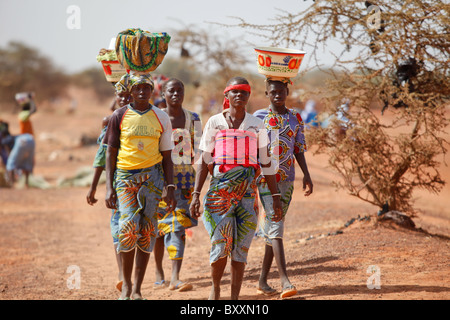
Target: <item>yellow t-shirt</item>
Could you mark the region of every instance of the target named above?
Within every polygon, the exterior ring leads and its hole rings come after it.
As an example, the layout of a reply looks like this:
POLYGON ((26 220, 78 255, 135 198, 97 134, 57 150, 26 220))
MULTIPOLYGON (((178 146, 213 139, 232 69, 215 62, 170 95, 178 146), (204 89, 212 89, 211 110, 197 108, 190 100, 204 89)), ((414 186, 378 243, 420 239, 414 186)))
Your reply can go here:
POLYGON ((116 167, 122 169, 129 170, 149 168, 162 161, 161 151, 164 151, 173 149, 172 134, 172 129, 169 117, 166 113, 158 108, 154 107, 144 112, 139 112, 129 105, 115 111, 110 120, 104 143, 116 148, 118 148, 118 153, 116 167))

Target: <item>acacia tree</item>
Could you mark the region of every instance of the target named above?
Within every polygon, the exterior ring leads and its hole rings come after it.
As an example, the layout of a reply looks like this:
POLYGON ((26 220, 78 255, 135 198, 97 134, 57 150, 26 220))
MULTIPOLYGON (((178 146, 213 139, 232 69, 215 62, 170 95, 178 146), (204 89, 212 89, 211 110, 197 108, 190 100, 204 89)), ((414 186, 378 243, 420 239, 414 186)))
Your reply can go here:
POLYGON ((329 126, 309 131, 306 135, 315 154, 329 154, 329 164, 339 173, 341 180, 333 182, 340 188, 344 188, 352 195, 381 208, 388 202, 389 209, 402 211, 412 216, 415 212, 413 204, 413 191, 419 187, 437 193, 442 190, 444 183, 438 171, 439 160, 445 159, 448 135, 444 132, 449 120, 445 113, 450 94, 449 82, 450 30, 450 5, 438 0, 408 0, 370 1, 344 0, 317 0, 303 11, 296 13, 280 11, 271 24, 263 25, 248 24, 241 18, 236 25, 268 39, 271 45, 300 48, 306 51, 314 68, 321 68, 332 60, 331 77, 319 93, 323 96, 324 113, 337 114, 344 98, 350 101, 350 108, 346 116, 348 120, 345 134, 340 134, 343 124, 338 117, 333 117, 329 126), (319 59, 318 50, 326 50, 332 41, 339 41, 343 46, 342 52, 328 52, 333 59, 324 62, 319 59))
POLYGON ((183 27, 172 31, 173 37, 173 46, 180 49, 180 57, 191 60, 202 70, 202 73, 214 73, 215 77, 218 78, 220 83, 226 81, 235 74, 236 66, 240 66, 247 63, 246 55, 239 49, 241 44, 239 40, 225 37, 210 30, 206 30, 200 29, 192 25, 183 25, 183 27))
POLYGON ((2 103, 13 105, 15 93, 23 91, 34 91, 36 94, 36 100, 41 101, 58 97, 64 97, 66 88, 69 83, 69 77, 53 64, 51 60, 43 55, 37 50, 19 42, 9 42, 5 48, 0 48, 0 96, 2 99, 2 103))

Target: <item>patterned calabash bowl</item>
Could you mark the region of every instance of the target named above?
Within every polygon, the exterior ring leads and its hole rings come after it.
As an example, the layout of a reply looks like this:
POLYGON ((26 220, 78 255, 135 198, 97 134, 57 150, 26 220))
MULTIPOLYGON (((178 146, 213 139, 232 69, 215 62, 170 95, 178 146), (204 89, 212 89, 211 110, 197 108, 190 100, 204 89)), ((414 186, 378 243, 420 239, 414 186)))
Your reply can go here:
POLYGON ((291 78, 297 76, 303 58, 306 53, 300 50, 275 47, 257 47, 255 49, 258 72, 266 76, 285 78, 291 78))

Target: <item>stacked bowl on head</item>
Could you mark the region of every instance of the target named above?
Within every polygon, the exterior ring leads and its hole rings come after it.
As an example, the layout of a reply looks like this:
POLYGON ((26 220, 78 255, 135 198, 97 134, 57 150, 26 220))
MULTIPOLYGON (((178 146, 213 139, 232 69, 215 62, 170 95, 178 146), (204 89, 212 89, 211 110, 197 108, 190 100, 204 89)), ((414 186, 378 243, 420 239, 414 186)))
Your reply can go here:
POLYGON ((162 62, 168 50, 168 45, 171 38, 167 33, 153 33, 139 29, 128 29, 119 33, 116 40, 115 50, 119 61, 123 67, 136 73, 147 74, 156 69, 162 62))
POLYGON ((257 65, 259 73, 264 75, 271 80, 285 80, 297 76, 301 63, 305 54, 304 51, 292 49, 273 47, 255 47, 257 65))
POLYGON ((97 57, 97 61, 102 63, 103 70, 107 81, 114 83, 120 80, 122 76, 129 72, 130 70, 125 69, 120 63, 117 58, 116 52, 112 49, 101 49, 97 57))
POLYGON ((96 59, 102 63, 104 73, 107 81, 112 82, 118 82, 124 74, 131 72, 137 74, 148 74, 156 69, 162 62, 168 50, 168 45, 171 38, 167 33, 153 33, 139 29, 132 29, 130 28, 119 33, 114 40, 114 45, 109 50, 101 49, 99 54, 96 59))

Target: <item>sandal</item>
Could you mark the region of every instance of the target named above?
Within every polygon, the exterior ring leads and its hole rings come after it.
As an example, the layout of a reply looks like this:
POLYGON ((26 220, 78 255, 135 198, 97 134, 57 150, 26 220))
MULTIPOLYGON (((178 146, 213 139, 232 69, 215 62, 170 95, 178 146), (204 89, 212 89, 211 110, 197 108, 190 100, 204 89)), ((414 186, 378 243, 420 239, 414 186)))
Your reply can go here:
POLYGON ((292 285, 287 288, 283 289, 282 293, 280 294, 280 298, 282 299, 296 295, 298 292, 294 285, 292 285))
POLYGON ((116 285, 116 289, 121 292, 122 290, 123 281, 121 280, 117 282, 116 285))
POLYGON ((265 287, 258 287, 257 290, 257 294, 262 295, 269 296, 273 295, 277 293, 277 291, 269 286, 265 287))
POLYGON ((167 287, 167 282, 166 284, 165 280, 162 280, 158 282, 155 282, 153 288, 156 289, 162 289, 167 287))
POLYGON ((180 281, 174 286, 170 285, 169 288, 170 290, 174 290, 178 292, 182 292, 192 290, 193 288, 192 284, 188 283, 185 283, 181 281, 180 281))

